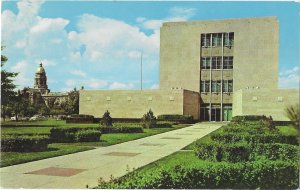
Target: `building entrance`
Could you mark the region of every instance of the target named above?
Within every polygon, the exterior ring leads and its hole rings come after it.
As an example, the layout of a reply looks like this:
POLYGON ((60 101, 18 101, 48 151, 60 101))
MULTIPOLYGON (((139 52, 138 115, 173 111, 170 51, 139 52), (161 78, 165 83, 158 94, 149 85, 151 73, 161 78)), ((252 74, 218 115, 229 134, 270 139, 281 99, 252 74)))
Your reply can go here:
POLYGON ((215 107, 211 108, 211 121, 220 121, 221 115, 220 108, 213 108, 215 107))

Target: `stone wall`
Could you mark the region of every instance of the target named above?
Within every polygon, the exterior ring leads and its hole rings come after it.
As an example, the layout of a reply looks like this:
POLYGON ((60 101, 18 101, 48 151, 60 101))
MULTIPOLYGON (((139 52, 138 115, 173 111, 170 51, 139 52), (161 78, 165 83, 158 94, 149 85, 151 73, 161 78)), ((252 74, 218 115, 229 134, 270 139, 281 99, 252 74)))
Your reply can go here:
POLYGON ((194 98, 199 98, 191 92, 185 92, 181 89, 176 90, 110 90, 80 90, 79 106, 80 114, 84 114, 93 115, 96 117, 102 117, 103 113, 107 110, 111 113, 111 117, 116 118, 141 118, 150 108, 154 113, 155 115, 168 114, 193 114, 196 120, 198 116, 196 109, 199 104, 193 106, 189 104, 184 108, 184 96, 189 97, 190 100, 187 102, 197 102, 197 100, 191 100, 194 98))
POLYGON ((281 121, 286 121, 290 120, 286 117, 285 108, 291 105, 299 104, 299 89, 243 89, 233 93, 233 116, 240 115, 261 115, 272 116, 274 120, 281 121))

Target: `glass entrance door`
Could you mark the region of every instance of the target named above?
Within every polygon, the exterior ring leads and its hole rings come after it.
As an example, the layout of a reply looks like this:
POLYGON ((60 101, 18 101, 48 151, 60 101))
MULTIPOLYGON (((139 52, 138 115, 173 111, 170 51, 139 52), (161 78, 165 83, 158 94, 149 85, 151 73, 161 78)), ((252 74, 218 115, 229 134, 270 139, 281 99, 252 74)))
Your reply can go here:
POLYGON ((220 115, 221 111, 220 113, 220 108, 211 108, 211 121, 220 121, 220 117, 221 113, 220 115))
POLYGON ((230 121, 232 118, 232 108, 224 108, 223 111, 223 121, 230 121))

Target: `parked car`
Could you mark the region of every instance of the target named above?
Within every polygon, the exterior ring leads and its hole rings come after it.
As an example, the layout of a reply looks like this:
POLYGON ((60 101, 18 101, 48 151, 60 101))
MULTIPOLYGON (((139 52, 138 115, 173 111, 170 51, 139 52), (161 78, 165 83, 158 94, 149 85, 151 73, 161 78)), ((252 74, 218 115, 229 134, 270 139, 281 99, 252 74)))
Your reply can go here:
POLYGON ((35 115, 28 120, 30 121, 41 121, 46 120, 48 119, 44 116, 39 115, 35 115))

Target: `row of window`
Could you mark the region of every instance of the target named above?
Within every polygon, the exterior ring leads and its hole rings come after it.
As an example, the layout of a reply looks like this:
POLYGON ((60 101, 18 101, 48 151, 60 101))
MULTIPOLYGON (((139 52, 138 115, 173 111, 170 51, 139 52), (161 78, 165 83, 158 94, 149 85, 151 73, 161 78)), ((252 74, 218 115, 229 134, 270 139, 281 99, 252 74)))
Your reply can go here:
MULTIPOLYGON (((211 86, 211 92, 221 92, 221 83, 222 81, 220 80, 216 81, 212 81, 206 80, 208 81, 201 81, 200 87, 200 91, 203 92, 210 92, 210 84, 211 86)), ((231 80, 223 80, 223 92, 232 92, 233 90, 233 81, 231 80)))
MULTIPOLYGON (((211 69, 209 68, 216 69, 222 69, 222 57, 201 57, 201 61, 200 66, 201 69, 211 69)), ((233 69, 233 57, 231 56, 227 56, 223 57, 223 69, 233 69)))
POLYGON ((234 33, 232 32, 228 33, 213 33, 201 34, 201 46, 204 47, 213 47, 222 46, 222 37, 223 39, 223 45, 226 46, 233 46, 234 42, 234 33))

